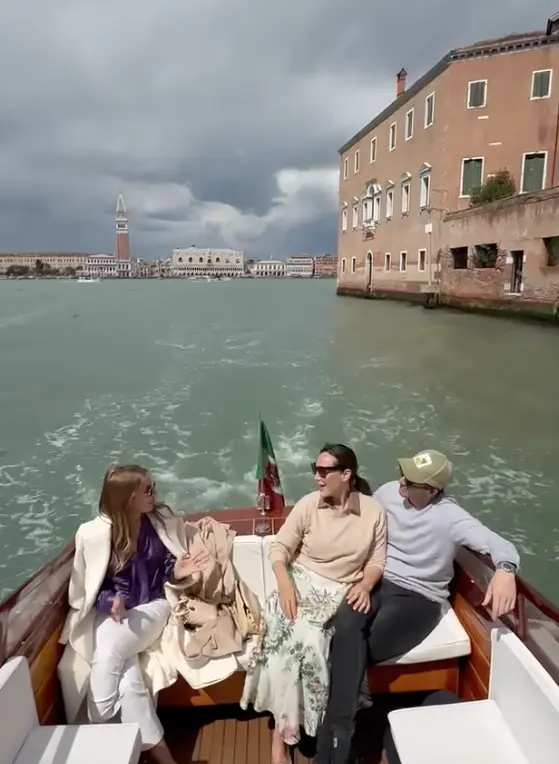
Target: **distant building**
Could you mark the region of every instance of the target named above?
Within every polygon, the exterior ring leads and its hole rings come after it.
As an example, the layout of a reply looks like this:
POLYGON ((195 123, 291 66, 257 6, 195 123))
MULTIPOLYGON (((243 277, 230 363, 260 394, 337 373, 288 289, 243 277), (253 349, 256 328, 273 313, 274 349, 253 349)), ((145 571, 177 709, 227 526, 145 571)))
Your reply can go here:
POLYGON ((185 249, 175 249, 172 254, 171 272, 174 277, 202 277, 206 276, 213 277, 239 277, 244 275, 244 252, 230 249, 202 249, 194 247, 185 249))
POLYGON ((166 278, 171 276, 172 268, 172 262, 171 258, 160 259, 158 258, 151 263, 152 267, 152 275, 155 277, 166 278))
POLYGON ((285 266, 285 275, 288 277, 303 277, 305 278, 312 277, 314 273, 314 260, 313 256, 305 254, 297 254, 287 258, 285 266))
POLYGON ((258 260, 251 263, 250 272, 256 277, 281 277, 285 276, 286 264, 284 260, 258 260))
POLYGON ((49 268, 56 269, 62 273, 67 269, 71 269, 75 271, 80 271, 86 268, 91 255, 80 253, 31 252, 27 253, 17 252, 15 253, 0 253, 0 274, 4 275, 10 266, 19 267, 26 267, 34 271, 37 260, 40 260, 43 264, 49 268))
POLYGON ((118 261, 114 254, 98 254, 89 256, 86 264, 83 268, 80 274, 96 278, 110 278, 129 277, 130 273, 130 264, 125 261, 118 261))
POLYGON ((329 254, 323 254, 325 255, 318 256, 314 258, 314 277, 319 278, 336 278, 337 274, 338 260, 337 256, 329 254))

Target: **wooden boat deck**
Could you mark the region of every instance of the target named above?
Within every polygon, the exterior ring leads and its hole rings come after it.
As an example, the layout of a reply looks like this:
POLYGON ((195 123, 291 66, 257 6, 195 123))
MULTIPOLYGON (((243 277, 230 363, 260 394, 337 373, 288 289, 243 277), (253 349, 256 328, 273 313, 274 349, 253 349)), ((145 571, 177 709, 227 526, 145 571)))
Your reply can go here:
MULTIPOLYGON (((270 755, 271 747, 272 724, 269 715, 259 715, 246 713, 234 706, 223 706, 205 709, 162 709, 159 714, 165 729, 166 739, 178 764, 272 764, 270 755)), ((382 738, 386 722, 386 713, 380 705, 376 710, 372 709, 359 714, 356 733, 357 740, 358 764, 381 764, 382 738)), ((293 764, 311 764, 314 753, 314 742, 304 737, 294 754, 293 764)))

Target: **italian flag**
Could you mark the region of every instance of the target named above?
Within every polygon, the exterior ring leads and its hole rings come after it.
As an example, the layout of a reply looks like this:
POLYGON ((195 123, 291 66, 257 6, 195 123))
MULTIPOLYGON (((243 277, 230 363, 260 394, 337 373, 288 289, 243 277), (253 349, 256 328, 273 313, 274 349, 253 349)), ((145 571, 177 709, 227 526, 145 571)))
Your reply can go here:
POLYGON ((256 475, 258 482, 258 494, 266 496, 270 511, 281 511, 285 506, 284 494, 282 489, 274 451, 268 429, 261 418, 259 430, 259 456, 257 464, 256 475))

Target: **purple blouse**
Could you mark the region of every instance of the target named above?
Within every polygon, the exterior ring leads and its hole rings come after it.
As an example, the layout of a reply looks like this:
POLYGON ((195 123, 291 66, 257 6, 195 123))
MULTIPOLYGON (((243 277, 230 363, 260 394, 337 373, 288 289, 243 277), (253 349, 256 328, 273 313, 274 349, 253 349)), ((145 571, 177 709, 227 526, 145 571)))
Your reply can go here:
POLYGON ((131 558, 122 570, 113 575, 108 572, 99 591, 96 602, 97 609, 106 613, 110 612, 115 594, 119 594, 124 600, 125 607, 129 609, 149 602, 164 596, 164 583, 171 577, 176 559, 162 542, 148 517, 144 515, 141 519, 141 523, 137 541, 137 551, 135 556, 131 558))

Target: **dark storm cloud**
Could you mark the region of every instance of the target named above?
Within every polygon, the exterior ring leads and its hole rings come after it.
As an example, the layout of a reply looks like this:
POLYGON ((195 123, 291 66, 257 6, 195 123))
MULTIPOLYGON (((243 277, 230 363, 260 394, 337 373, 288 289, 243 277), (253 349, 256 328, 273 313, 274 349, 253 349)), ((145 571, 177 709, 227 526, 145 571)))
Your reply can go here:
POLYGON ((469 5, 447 0, 402 0, 390 4, 359 0, 285 0, 280 4, 251 0, 206 0, 202 4, 178 0, 27 0, 11 1, 0 4, 0 168, 0 249, 112 250, 113 212, 117 194, 122 189, 131 211, 132 243, 135 254, 167 255, 173 246, 196 244, 240 246, 255 254, 283 254, 295 250, 332 250, 336 220, 337 148, 394 97, 394 73, 404 65, 412 82, 449 49, 478 39, 542 27, 555 8, 545 0, 472 1, 469 5))

